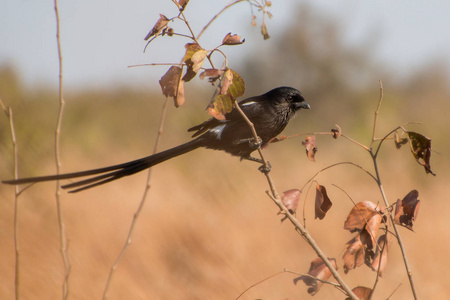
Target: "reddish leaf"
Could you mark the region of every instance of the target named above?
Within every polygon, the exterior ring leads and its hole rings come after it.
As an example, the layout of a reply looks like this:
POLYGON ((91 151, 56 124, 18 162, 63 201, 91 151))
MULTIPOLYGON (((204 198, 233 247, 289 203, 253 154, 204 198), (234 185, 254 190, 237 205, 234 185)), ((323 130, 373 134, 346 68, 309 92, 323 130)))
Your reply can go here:
POLYGON ((382 220, 382 216, 381 215, 377 213, 372 216, 368 221, 365 227, 365 231, 366 231, 370 239, 370 245, 368 240, 367 245, 369 249, 372 249, 374 244, 375 244, 375 240, 382 220))
POLYGON ((302 145, 305 146, 308 159, 312 161, 315 161, 315 154, 317 151, 315 140, 315 136, 309 136, 304 140, 306 141, 302 141, 302 145))
POLYGON ((284 206, 289 210, 291 214, 295 213, 295 212, 297 208, 299 199, 301 195, 301 191, 297 189, 292 189, 284 192, 283 193, 281 200, 284 206))
POLYGON ((162 89, 163 94, 167 97, 173 97, 177 96, 182 69, 183 68, 181 68, 177 66, 171 66, 167 72, 162 76, 159 82, 162 89))
POLYGON ((419 194, 417 190, 413 190, 407 194, 402 200, 397 200, 395 212, 395 223, 404 226, 409 229, 413 231, 413 224, 417 217, 420 206, 420 200, 418 200, 419 194))
POLYGON ((180 11, 183 11, 188 3, 190 1, 188 0, 179 0, 178 2, 180 9, 180 11))
MULTIPOLYGON (((298 280, 303 280, 306 285, 309 286, 308 290, 308 294, 315 295, 323 284, 324 283, 316 279, 326 281, 332 276, 331 272, 325 264, 321 258, 317 257, 311 263, 308 273, 309 276, 304 275, 294 279, 294 284, 296 284, 298 280)), ((332 258, 328 258, 334 269, 337 269, 336 259, 332 258)))
POLYGON ((362 265, 363 265, 365 258, 365 247, 361 239, 361 235, 359 234, 347 243, 347 249, 343 256, 344 264, 344 272, 347 273, 351 270, 362 265))
POLYGON ((237 45, 242 44, 246 41, 245 40, 244 38, 241 42, 241 36, 234 34, 228 33, 224 38, 222 42, 222 45, 237 45))
POLYGON ((358 203, 353 207, 348 216, 344 224, 344 229, 351 231, 349 232, 359 231, 365 228, 366 225, 370 218, 378 213, 379 209, 377 205, 370 201, 364 201, 358 203))
POLYGON ((272 138, 269 142, 270 143, 274 143, 282 141, 288 138, 287 137, 286 135, 280 135, 280 136, 272 138))
POLYGON ((431 139, 428 138, 418 133, 414 132, 407 132, 410 140, 410 146, 412 154, 420 165, 424 166, 426 173, 430 173, 435 176, 436 174, 431 171, 430 161, 431 155, 431 139))
POLYGON ((179 107, 184 104, 185 100, 184 93, 184 82, 185 81, 181 80, 179 82, 176 96, 174 96, 174 103, 175 107, 179 107))
MULTIPOLYGON (((367 287, 359 286, 351 290, 357 296, 359 300, 369 300, 371 296, 372 292, 372 289, 367 287)), ((350 300, 352 298, 346 298, 346 300, 350 300)))
POLYGON ((165 28, 170 20, 165 16, 162 14, 160 14, 160 17, 154 26, 146 36, 144 40, 148 40, 151 37, 158 34, 159 33, 165 28))
POLYGON ((315 219, 319 218, 321 220, 324 218, 328 210, 332 207, 332 203, 329 198, 327 194, 326 189, 324 186, 318 185, 316 187, 315 208, 315 219))
POLYGON ((341 127, 336 124, 335 127, 336 125, 336 129, 331 129, 332 135, 334 139, 336 139, 342 135, 342 132, 341 127))
POLYGON ((215 69, 206 69, 206 70, 199 74, 199 78, 203 80, 205 77, 209 77, 209 82, 213 83, 220 78, 220 77, 224 72, 223 70, 215 69))
POLYGON ((373 271, 377 271, 379 272, 379 276, 382 277, 384 271, 387 265, 387 261, 388 253, 391 241, 389 237, 385 234, 379 237, 377 244, 375 255, 372 263, 370 267, 373 271))
POLYGON ((232 73, 231 69, 227 69, 223 75, 220 86, 220 94, 228 94, 228 90, 231 85, 232 85, 233 81, 233 71, 232 73))

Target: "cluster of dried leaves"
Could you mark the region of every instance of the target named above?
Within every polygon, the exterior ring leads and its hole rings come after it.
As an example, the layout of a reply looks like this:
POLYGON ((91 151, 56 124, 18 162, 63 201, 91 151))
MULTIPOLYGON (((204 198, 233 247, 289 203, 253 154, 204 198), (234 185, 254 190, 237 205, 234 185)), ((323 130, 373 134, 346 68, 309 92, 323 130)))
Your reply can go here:
MULTIPOLYGON (((212 116, 219 119, 224 119, 225 114, 229 113, 233 109, 236 99, 244 94, 245 90, 245 85, 241 76, 234 70, 230 69, 227 65, 227 60, 225 54, 218 48, 222 46, 228 46, 241 45, 246 41, 238 35, 229 33, 222 39, 221 44, 213 49, 204 49, 199 43, 197 38, 192 31, 183 13, 189 1, 187 0, 181 0, 177 1, 173 0, 179 9, 179 13, 176 17, 169 18, 162 14, 145 38, 149 43, 159 36, 180 36, 189 38, 194 42, 185 44, 185 54, 181 62, 177 64, 173 64, 161 78, 159 82, 163 93, 167 97, 173 97, 175 107, 181 106, 185 102, 184 91, 184 83, 194 79, 198 73, 201 80, 207 77, 209 82, 214 85, 219 81, 218 87, 207 108, 208 113, 212 116), (190 36, 183 34, 178 34, 175 29, 169 26, 170 22, 175 20, 179 20, 183 21, 191 34, 190 36), (217 52, 224 56, 224 66, 220 68, 216 68, 211 60, 211 56, 217 52), (205 60, 209 62, 210 68, 203 67, 205 60)), ((272 17, 271 13, 265 9, 271 6, 271 2, 266 0, 236 0, 224 8, 224 10, 229 7, 240 2, 248 2, 251 8, 255 7, 262 13, 263 17, 261 28, 261 32, 265 40, 269 37, 265 20, 265 16, 272 17)), ((255 21, 256 17, 252 11, 252 25, 256 25, 255 21)))
MULTIPOLYGON (((370 201, 363 201, 355 204, 349 213, 344 224, 344 229, 356 234, 351 240, 346 243, 346 250, 343 256, 343 267, 345 273, 363 265, 366 265, 381 277, 387 265, 388 253, 390 247, 392 236, 388 231, 387 224, 387 214, 394 212, 395 223, 413 231, 413 224, 417 217, 420 204, 417 190, 412 190, 401 200, 399 199, 393 207, 385 208, 381 208, 376 204, 370 201), (380 228, 382 233, 379 235, 380 228)), ((321 258, 315 258, 311 263, 310 269, 307 274, 294 279, 294 283, 301 280, 309 287, 307 292, 312 295, 316 294, 319 290, 323 283, 328 281, 332 274, 324 263, 321 258)), ((316 184, 315 209, 316 219, 323 219, 332 206, 332 203, 324 186, 316 184)), ((297 189, 293 189, 283 192, 282 201, 285 206, 291 213, 295 213, 301 196, 301 191, 297 189)), ((369 299, 372 289, 365 287, 358 287, 353 290, 361 299, 369 299)), ((337 270, 337 265, 335 257, 328 259, 337 270)))

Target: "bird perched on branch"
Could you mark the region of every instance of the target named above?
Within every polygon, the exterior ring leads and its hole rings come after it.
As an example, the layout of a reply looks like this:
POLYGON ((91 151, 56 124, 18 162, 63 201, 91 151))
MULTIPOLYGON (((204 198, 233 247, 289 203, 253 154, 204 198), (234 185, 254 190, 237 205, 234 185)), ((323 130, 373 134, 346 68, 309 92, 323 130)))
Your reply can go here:
POLYGON ((69 192, 77 192, 116 180, 139 172, 172 158, 186 153, 201 147, 217 150, 221 150, 244 159, 262 163, 261 160, 250 156, 253 151, 268 144, 270 140, 280 134, 294 115, 301 109, 310 109, 309 105, 297 89, 289 87, 278 87, 262 95, 248 98, 237 104, 253 124, 259 138, 256 142, 249 125, 239 111, 235 109, 225 115, 224 121, 212 118, 187 130, 196 131, 193 135, 195 139, 170 149, 132 161, 107 167, 71 173, 7 180, 2 182, 13 185, 67 179, 72 179, 80 177, 90 177, 61 186, 66 189, 73 189, 69 192))

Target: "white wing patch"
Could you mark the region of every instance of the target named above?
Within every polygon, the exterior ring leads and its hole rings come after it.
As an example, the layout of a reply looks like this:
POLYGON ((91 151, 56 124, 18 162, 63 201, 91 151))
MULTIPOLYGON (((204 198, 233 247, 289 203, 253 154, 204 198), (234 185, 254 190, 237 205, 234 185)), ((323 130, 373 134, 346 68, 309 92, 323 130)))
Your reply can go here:
POLYGON ((226 125, 227 124, 222 124, 220 125, 219 125, 215 127, 210 129, 209 131, 213 134, 215 135, 216 139, 220 140, 221 139, 221 135, 226 125))
POLYGON ((251 101, 240 105, 241 107, 244 106, 252 105, 256 103, 255 101, 251 101))

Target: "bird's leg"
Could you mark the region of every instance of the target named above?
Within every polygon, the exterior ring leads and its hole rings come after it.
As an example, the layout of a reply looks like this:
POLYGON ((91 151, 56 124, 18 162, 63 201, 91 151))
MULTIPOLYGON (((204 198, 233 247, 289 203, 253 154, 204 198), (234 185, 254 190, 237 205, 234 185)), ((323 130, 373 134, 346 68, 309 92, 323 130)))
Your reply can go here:
POLYGON ((262 139, 258 136, 256 141, 254 137, 249 138, 241 139, 236 143, 237 145, 245 143, 248 143, 249 146, 253 151, 256 150, 262 146, 262 139))
POLYGON ((267 166, 265 165, 263 160, 250 156, 246 156, 248 157, 241 157, 241 160, 244 159, 251 161, 253 161, 262 164, 258 169, 260 171, 265 174, 269 173, 271 170, 271 166, 269 162, 267 162, 267 166))

